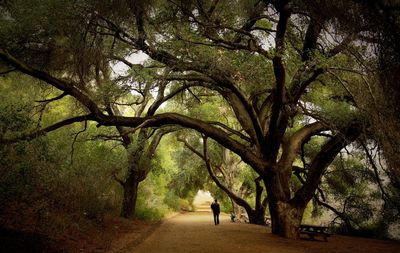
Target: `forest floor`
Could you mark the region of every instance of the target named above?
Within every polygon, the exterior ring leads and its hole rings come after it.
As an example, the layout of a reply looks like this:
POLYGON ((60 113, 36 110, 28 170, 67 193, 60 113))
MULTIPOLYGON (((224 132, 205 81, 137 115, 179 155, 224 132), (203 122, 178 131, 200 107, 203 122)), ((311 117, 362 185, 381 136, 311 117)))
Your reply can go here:
POLYGON ((101 253, 105 252, 110 253, 124 252, 124 248, 134 248, 152 233, 154 229, 158 227, 160 223, 152 223, 136 220, 132 221, 119 218, 109 218, 100 224, 92 225, 85 224, 83 227, 68 228, 62 232, 58 232, 51 234, 46 231, 39 231, 29 228, 17 229, 0 227, 0 253, 101 253))
POLYGON ((34 208, 30 209, 24 206, 16 205, 10 205, 5 210, 1 210, 0 221, 0 253, 87 253, 118 252, 124 249, 125 247, 132 248, 139 244, 155 230, 160 224, 160 222, 146 222, 138 220, 130 220, 117 217, 113 215, 106 215, 100 218, 90 218, 80 214, 69 214, 61 211, 52 213, 47 215, 45 220, 40 220, 34 208))
POLYGON ((110 253, 172 253, 236 252, 251 253, 255 252, 282 253, 318 253, 322 252, 327 253, 396 253, 400 252, 400 242, 335 235, 331 236, 326 243, 322 240, 311 241, 306 239, 290 240, 273 235, 268 227, 237 222, 231 222, 228 215, 222 213, 220 225, 214 226, 212 218, 212 213, 206 209, 186 213, 182 213, 166 219, 161 223, 147 223, 139 221, 133 221, 107 217, 97 226, 89 226, 85 229, 80 229, 79 233, 74 230, 66 229, 67 235, 61 236, 46 236, 31 232, 19 232, 0 228, 0 252, 9 252, 18 253, 26 252, 33 253, 38 252, 99 253, 103 252, 110 253))

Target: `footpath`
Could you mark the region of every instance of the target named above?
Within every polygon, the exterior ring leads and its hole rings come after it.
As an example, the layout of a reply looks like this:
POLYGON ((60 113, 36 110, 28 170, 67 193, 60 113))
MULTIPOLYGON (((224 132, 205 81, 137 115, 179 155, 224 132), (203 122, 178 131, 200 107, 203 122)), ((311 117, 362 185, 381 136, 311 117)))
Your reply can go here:
POLYGON ((150 235, 140 244, 125 252, 134 253, 214 253, 212 252, 225 253, 239 252, 248 253, 315 253, 325 252, 330 253, 363 253, 367 252, 374 253, 396 253, 400 252, 400 243, 398 242, 359 238, 335 235, 329 238, 328 242, 321 241, 299 240, 292 240, 286 239, 273 235, 268 227, 243 223, 237 223, 231 222, 228 214, 222 214, 220 218, 220 224, 215 226, 213 222, 213 218, 208 204, 198 208, 196 212, 180 214, 165 221, 150 235))

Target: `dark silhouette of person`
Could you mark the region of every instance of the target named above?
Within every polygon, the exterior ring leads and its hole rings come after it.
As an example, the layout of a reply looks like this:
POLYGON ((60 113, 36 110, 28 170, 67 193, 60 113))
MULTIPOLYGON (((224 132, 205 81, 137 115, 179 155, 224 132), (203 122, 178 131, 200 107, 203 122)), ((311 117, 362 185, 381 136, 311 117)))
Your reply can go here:
POLYGON ((215 225, 218 225, 219 223, 220 206, 216 198, 215 201, 211 204, 211 208, 213 213, 214 221, 215 225))

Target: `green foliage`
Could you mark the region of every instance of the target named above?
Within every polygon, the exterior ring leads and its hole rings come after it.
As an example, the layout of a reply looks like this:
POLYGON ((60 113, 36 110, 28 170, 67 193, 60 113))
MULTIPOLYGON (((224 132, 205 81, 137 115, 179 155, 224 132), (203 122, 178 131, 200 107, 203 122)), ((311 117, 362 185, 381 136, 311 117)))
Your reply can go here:
POLYGON ((376 229, 381 226, 382 218, 382 203, 381 196, 376 194, 376 179, 373 171, 362 163, 360 157, 354 156, 349 157, 342 157, 335 160, 325 177, 324 188, 332 202, 350 219, 353 227, 351 231, 356 235, 368 236, 385 236, 387 229, 376 229))
MULTIPOLYGON (((45 136, 29 141, 21 141, 14 144, 0 145, 0 220, 8 219, 7 223, 13 223, 12 219, 17 218, 3 217, 3 212, 9 212, 11 207, 16 207, 27 213, 32 209, 38 220, 39 226, 49 229, 55 224, 50 220, 54 213, 66 212, 70 215, 85 216, 96 221, 100 221, 105 213, 118 213, 121 197, 119 186, 111 178, 112 171, 117 170, 126 165, 125 153, 119 148, 115 148, 115 143, 87 141, 100 131, 93 124, 88 124, 86 131, 78 135, 75 142, 73 142, 75 134, 84 129, 84 124, 77 124, 60 129, 45 136)), ((42 89, 41 85, 29 87, 30 96, 25 96, 20 88, 27 80, 18 76, 14 78, 0 80, 2 90, 0 102, 0 126, 2 130, 1 138, 10 138, 33 131, 39 125, 53 123, 56 117, 65 114, 66 118, 70 114, 69 110, 74 108, 69 99, 53 103, 45 108, 46 116, 41 116, 42 106, 34 107, 34 100, 39 99, 38 95, 42 89)), ((54 94, 48 94, 51 98, 54 94)))
POLYGON ((139 189, 136 211, 135 216, 141 219, 149 220, 154 221, 159 221, 170 211, 168 205, 164 202, 164 197, 167 193, 167 190, 165 178, 161 176, 151 172, 146 179, 146 180, 141 183, 139 189))
POLYGON ((333 85, 314 85, 313 91, 307 96, 313 102, 313 109, 316 113, 320 115, 326 120, 339 128, 345 126, 349 122, 355 118, 358 113, 358 110, 347 102, 345 97, 346 92, 338 83, 333 85))
MULTIPOLYGON (((263 1, 251 0, 237 1, 182 1, 178 3, 157 0, 134 2, 144 6, 145 13, 146 46, 162 51, 153 52, 158 58, 163 57, 167 66, 169 61, 196 63, 194 67, 181 68, 180 62, 168 69, 163 66, 145 68, 154 62, 150 60, 141 66, 134 66, 122 76, 114 76, 111 70, 115 56, 127 59, 137 51, 138 17, 133 16, 129 1, 59 0, 11 0, 1 4, 0 13, 0 48, 5 49, 23 62, 76 85, 76 90, 88 95, 102 111, 115 101, 134 105, 123 111, 124 116, 144 114, 135 104, 148 108, 147 100, 154 100, 154 95, 168 77, 163 74, 180 75, 202 74, 204 78, 213 77, 213 82, 170 82, 166 88, 169 93, 189 83, 199 85, 184 89, 179 95, 168 102, 163 110, 176 112, 206 121, 216 121, 242 133, 250 128, 238 121, 249 121, 241 107, 232 109, 235 99, 226 97, 235 93, 249 100, 243 103, 261 117, 271 117, 259 107, 272 108, 269 104, 275 97, 276 74, 280 70, 270 61, 276 53, 272 46, 275 13, 269 18, 256 19, 261 16, 271 14, 274 3, 266 8, 263 1), (202 17, 201 8, 208 9, 217 2, 215 12, 202 17), (219 76, 227 77, 228 82, 220 81, 219 76)), ((97 128, 94 123, 71 125, 37 140, 0 147, 1 166, 0 199, 4 201, 47 198, 56 207, 85 214, 94 219, 106 211, 114 211, 121 197, 121 190, 111 178, 113 173, 126 174, 129 162, 135 162, 138 168, 152 169, 149 178, 141 184, 137 216, 147 219, 160 219, 169 209, 190 209, 190 203, 198 189, 208 189, 220 200, 223 209, 229 209, 230 201, 209 179, 203 161, 172 140, 152 159, 143 154, 149 139, 132 133, 133 144, 126 150, 113 141, 90 141, 98 135, 118 135, 115 129, 97 128)), ((332 129, 326 134, 333 134, 351 121, 362 116, 351 87, 365 87, 364 72, 369 71, 369 61, 357 62, 364 56, 373 57, 370 48, 360 43, 353 43, 347 50, 357 57, 344 52, 328 58, 325 53, 345 38, 353 23, 359 25, 354 17, 343 17, 354 11, 354 3, 348 4, 341 0, 337 7, 323 1, 305 5, 303 1, 294 1, 291 7, 298 8, 300 15, 292 15, 285 33, 286 49, 282 55, 287 84, 292 83, 293 87, 285 87, 285 93, 312 77, 314 67, 323 69, 324 73, 306 87, 299 101, 290 102, 292 93, 284 99, 279 124, 288 116, 290 128, 285 138, 310 121, 309 114, 332 129), (318 8, 322 3, 328 8, 323 35, 314 42, 318 45, 312 51, 313 59, 305 64, 301 59, 301 50, 311 17, 319 17, 318 8), (332 27, 342 30, 330 34, 332 27), (344 8, 343 14, 337 11, 344 8)), ((334 202, 344 204, 346 213, 359 230, 382 227, 384 223, 394 216, 399 198, 398 189, 387 189, 392 199, 383 221, 375 216, 381 208, 379 195, 374 185, 374 174, 362 163, 363 157, 344 157, 335 161, 327 172, 323 183, 334 202)), ((11 75, 14 80, 1 80, 0 109, 0 138, 11 138, 51 124, 59 120, 88 112, 70 98, 39 106, 34 100, 59 96, 59 92, 39 86, 27 89, 20 83, 33 80, 11 75)), ((240 159, 226 152, 219 144, 209 141, 209 156, 212 162, 229 172, 229 177, 216 172, 218 178, 247 200, 254 198, 256 172, 244 164, 234 163, 240 159)), ((304 160, 307 164, 320 150, 328 138, 314 137, 305 146, 304 160)), ((198 150, 202 150, 201 138, 191 132, 182 134, 198 150)), ((290 186, 292 190, 300 189, 300 181, 292 176, 290 186)), ((254 141, 247 143, 238 137, 233 137, 251 150, 254 146, 254 141)), ((257 151, 254 156, 261 158, 269 155, 257 151)), ((372 29, 363 35, 372 35, 376 30, 372 29)), ((268 118, 261 128, 268 129, 268 118)), ((395 169, 389 179, 396 179, 395 169)), ((265 132, 260 135, 270 138, 269 133, 265 132)), ((2 63, 1 69, 10 67, 2 63)), ((311 212, 307 206, 306 217, 311 212)), ((356 153, 357 146, 350 153, 356 153)))

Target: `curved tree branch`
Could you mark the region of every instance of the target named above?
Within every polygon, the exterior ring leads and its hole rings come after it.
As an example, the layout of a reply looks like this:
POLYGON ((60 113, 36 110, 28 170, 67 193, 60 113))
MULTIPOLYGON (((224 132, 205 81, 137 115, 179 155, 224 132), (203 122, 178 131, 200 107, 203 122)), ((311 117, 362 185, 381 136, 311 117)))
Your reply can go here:
POLYGON ((320 122, 315 122, 308 125, 306 125, 294 133, 288 140, 283 143, 282 155, 279 161, 280 168, 290 168, 296 158, 298 154, 302 144, 312 136, 326 129, 326 127, 320 122))
POLYGON ((314 198, 317 204, 326 208, 330 210, 338 216, 346 225, 349 230, 355 230, 352 224, 352 219, 347 215, 343 212, 338 211, 337 209, 325 202, 319 199, 315 194, 314 198))
POLYGON ((77 100, 87 108, 88 108, 90 112, 100 118, 103 114, 102 111, 98 108, 97 104, 87 95, 82 91, 78 89, 74 83, 69 83, 60 79, 58 79, 45 72, 32 68, 20 61, 8 52, 7 50, 0 48, 0 58, 17 69, 21 72, 38 79, 44 81, 60 90, 61 90, 77 99, 77 100))
POLYGON ((113 116, 113 117, 105 115, 99 125, 109 126, 113 126, 117 125, 131 127, 158 127, 166 125, 178 125, 195 130, 215 140, 225 147, 231 150, 237 154, 247 163, 254 167, 258 173, 262 173, 267 166, 267 162, 250 151, 247 146, 231 138, 222 129, 213 126, 206 122, 186 116, 174 113, 165 113, 147 117, 133 117, 113 116))
MULTIPOLYGON (((370 153, 369 154, 369 150, 365 143, 363 141, 359 140, 359 142, 363 148, 367 157, 368 160, 374 171, 375 177, 382 195, 382 198, 390 201, 393 205, 398 206, 396 203, 385 190, 381 179, 379 175, 378 168, 374 161, 374 159, 370 153)), ((398 208, 400 209, 400 205, 398 208)))
POLYGON ((362 131, 362 123, 357 121, 352 122, 345 128, 340 131, 323 146, 319 152, 314 158, 311 163, 309 167, 309 172, 305 184, 296 192, 294 197, 289 201, 295 206, 305 206, 311 199, 320 182, 322 176, 328 167, 340 151, 350 143, 357 139, 360 135, 362 131))
POLYGON ((73 124, 73 123, 82 122, 89 120, 95 121, 95 117, 91 114, 80 116, 79 116, 64 120, 59 122, 40 130, 36 131, 32 133, 22 135, 14 138, 6 139, 0 139, 0 143, 8 144, 15 143, 19 141, 27 140, 31 140, 44 135, 48 133, 56 130, 62 127, 73 124))
MULTIPOLYGON (((139 32, 139 38, 137 39, 123 31, 120 27, 111 21, 101 17, 104 20, 111 26, 110 29, 114 29, 117 32, 125 35, 130 38, 130 44, 141 50, 153 59, 165 64, 175 71, 195 71, 203 74, 209 77, 220 86, 230 90, 237 98, 240 102, 249 118, 252 123, 252 127, 256 137, 253 134, 249 133, 253 138, 255 143, 262 149, 265 147, 263 132, 255 111, 242 92, 238 87, 236 87, 225 72, 215 67, 211 68, 209 62, 199 62, 195 61, 189 62, 185 62, 169 53, 161 49, 157 49, 151 46, 147 45, 144 39, 147 37, 143 26, 143 12, 137 12, 136 14, 141 16, 136 16, 137 24, 137 28, 139 32)), ((248 130, 248 127, 244 128, 248 130)))
POLYGON ((226 130, 230 133, 236 135, 240 138, 248 142, 249 143, 251 143, 251 139, 243 134, 239 131, 233 129, 220 122, 214 121, 210 121, 207 123, 218 126, 226 130))
POLYGON ((66 92, 64 92, 58 96, 55 97, 50 99, 42 100, 35 100, 35 102, 42 103, 49 103, 54 101, 59 100, 68 95, 66 92))
POLYGON ((252 209, 250 205, 243 199, 238 196, 229 189, 219 181, 219 180, 215 175, 213 171, 212 166, 208 157, 207 150, 207 137, 203 136, 203 154, 196 150, 187 143, 186 141, 182 140, 187 148, 188 148, 194 153, 204 160, 206 165, 207 170, 211 178, 219 188, 223 190, 234 202, 241 206, 245 208, 248 213, 252 213, 252 209))
POLYGON ((75 148, 75 144, 79 135, 87 130, 87 120, 83 121, 85 122, 84 127, 83 129, 74 134, 75 135, 73 141, 71 145, 70 158, 70 165, 74 164, 73 163, 73 160, 75 148))

